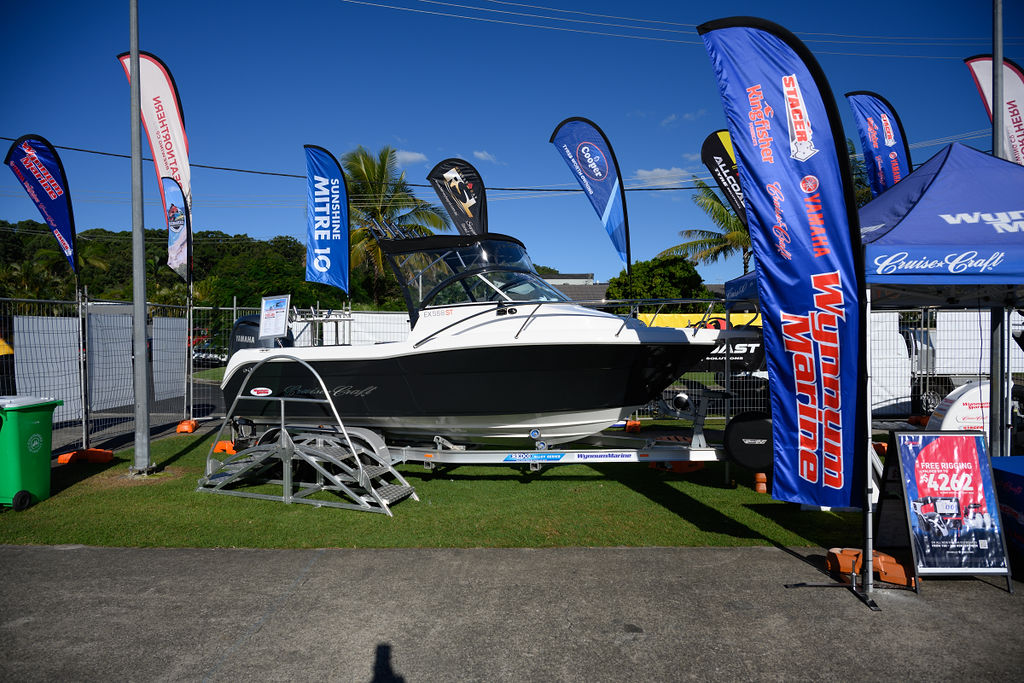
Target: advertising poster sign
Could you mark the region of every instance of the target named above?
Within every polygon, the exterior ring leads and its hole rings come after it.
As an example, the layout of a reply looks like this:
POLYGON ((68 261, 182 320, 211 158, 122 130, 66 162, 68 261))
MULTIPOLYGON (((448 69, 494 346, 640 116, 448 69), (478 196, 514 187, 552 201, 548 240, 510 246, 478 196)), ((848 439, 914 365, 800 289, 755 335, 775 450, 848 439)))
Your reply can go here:
POLYGON ((853 112, 861 143, 866 171, 873 197, 876 197, 908 175, 912 169, 910 154, 902 124, 891 104, 880 95, 865 90, 845 94, 853 112))
MULTIPOLYGON (((141 117, 150 144, 165 216, 170 216, 172 201, 186 215, 185 230, 191 231, 192 195, 188 154, 189 150, 181 102, 175 82, 167 65, 155 55, 145 52, 139 52, 141 117), (174 179, 181 197, 168 198, 167 190, 173 187, 165 182, 165 178, 174 179)), ((187 281, 191 264, 188 260, 181 261, 174 252, 174 235, 169 235, 168 265, 187 281)), ((117 56, 130 82, 130 53, 125 52, 117 56)))
POLYGON ((288 316, 290 300, 290 295, 262 297, 260 318, 259 339, 276 338, 287 336, 288 328, 288 316))
POLYGON ((41 215, 56 239, 61 250, 67 259, 73 271, 76 271, 75 256, 75 225, 71 201, 63 165, 56 151, 48 141, 37 135, 25 135, 14 141, 8 151, 5 161, 37 207, 41 215))
POLYGON ((572 117, 561 122, 555 129, 549 141, 554 145, 587 196, 600 219, 620 258, 629 272, 631 262, 628 220, 626 213, 624 189, 621 184, 618 164, 611 146, 603 132, 596 124, 582 117, 572 117))
MULTIPOLYGON (((1024 166, 1024 116, 1021 111, 1024 106, 1024 69, 1011 60, 1003 58, 1003 132, 1005 147, 1009 159, 1024 166)), ((964 60, 970 70, 991 121, 993 117, 992 105, 993 93, 993 55, 977 55, 964 60)))
POLYGON ((347 185, 343 171, 334 156, 326 149, 313 145, 304 145, 307 170, 307 237, 306 280, 336 287, 347 293, 349 288, 350 262, 350 222, 347 185))
POLYGON ((774 465, 772 497, 779 500, 829 507, 853 507, 862 504, 867 440, 864 310, 860 236, 845 141, 835 102, 822 70, 805 46, 786 29, 763 20, 740 17, 712 22, 698 26, 718 82, 744 194, 751 242, 756 257, 764 342, 770 380, 774 465))
POLYGON ((1008 566, 992 472, 983 434, 976 432, 896 432, 893 437, 898 455, 912 547, 918 574, 1008 574, 1008 566))
POLYGON ((461 235, 478 235, 487 233, 487 218, 486 191, 479 172, 467 161, 457 158, 448 158, 436 164, 427 177, 461 235))
POLYGON ((728 130, 718 130, 709 135, 702 144, 701 155, 702 161, 714 178, 719 188, 728 200, 731 207, 744 226, 747 226, 747 218, 743 195, 739 180, 737 164, 730 136, 728 130))

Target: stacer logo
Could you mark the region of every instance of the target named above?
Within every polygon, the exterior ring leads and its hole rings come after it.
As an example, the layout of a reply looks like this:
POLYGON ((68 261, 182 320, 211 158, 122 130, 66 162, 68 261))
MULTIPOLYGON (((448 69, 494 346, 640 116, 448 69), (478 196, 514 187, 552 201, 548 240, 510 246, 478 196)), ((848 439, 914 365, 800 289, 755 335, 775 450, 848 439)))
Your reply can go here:
POLYGON ((818 151, 814 146, 812 125, 808 117, 804 99, 795 74, 790 74, 782 78, 783 93, 786 101, 787 120, 789 135, 791 158, 801 162, 805 162, 818 151))

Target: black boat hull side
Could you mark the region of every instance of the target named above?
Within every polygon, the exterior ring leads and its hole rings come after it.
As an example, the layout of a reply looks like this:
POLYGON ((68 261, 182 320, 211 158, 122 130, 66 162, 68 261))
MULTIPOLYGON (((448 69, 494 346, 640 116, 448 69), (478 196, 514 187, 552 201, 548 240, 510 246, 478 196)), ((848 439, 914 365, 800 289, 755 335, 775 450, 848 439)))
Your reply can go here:
MULTIPOLYGON (((342 419, 366 417, 440 417, 458 415, 503 415, 569 412, 642 405, 652 399, 694 363, 699 362, 714 347, 701 344, 616 344, 516 345, 419 353, 369 360, 307 360, 322 377, 342 419)), ((247 397, 261 392, 269 397, 323 398, 313 374, 296 362, 266 362, 246 386, 247 397)), ((239 401, 235 414, 253 417, 278 417, 280 402, 250 399, 239 401)), ((295 402, 287 406, 287 418, 327 418, 331 414, 325 404, 295 402)), ((224 387, 226 404, 230 406, 255 362, 238 367, 224 387)))

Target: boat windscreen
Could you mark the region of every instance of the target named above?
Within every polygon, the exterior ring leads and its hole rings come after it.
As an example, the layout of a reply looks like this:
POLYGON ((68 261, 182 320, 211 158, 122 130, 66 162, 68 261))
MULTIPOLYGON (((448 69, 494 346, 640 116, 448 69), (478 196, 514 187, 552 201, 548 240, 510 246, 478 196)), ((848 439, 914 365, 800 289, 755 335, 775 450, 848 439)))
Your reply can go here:
POLYGON ((469 245, 429 249, 400 255, 395 259, 411 302, 417 308, 426 305, 447 305, 484 301, 563 301, 567 299, 538 276, 526 251, 522 246, 513 242, 484 239, 469 245))

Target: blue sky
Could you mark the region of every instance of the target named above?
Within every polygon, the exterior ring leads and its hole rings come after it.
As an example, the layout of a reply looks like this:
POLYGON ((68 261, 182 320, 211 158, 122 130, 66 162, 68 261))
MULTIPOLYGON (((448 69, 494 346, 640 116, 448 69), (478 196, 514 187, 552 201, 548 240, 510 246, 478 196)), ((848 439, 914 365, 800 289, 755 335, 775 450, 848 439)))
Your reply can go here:
MULTIPOLYGON (((399 150, 407 176, 421 198, 437 202, 424 177, 437 160, 459 155, 477 166, 488 189, 490 230, 522 238, 536 262, 568 272, 593 272, 603 282, 623 268, 586 198, 548 140, 555 126, 567 116, 584 116, 600 124, 613 144, 627 188, 692 185, 691 176, 708 177, 697 155, 706 135, 726 125, 710 63, 694 27, 704 21, 736 15, 760 16, 782 25, 804 40, 822 66, 837 99, 848 138, 858 139, 844 92, 869 89, 886 97, 899 112, 918 165, 953 138, 984 150, 991 149, 988 117, 962 58, 991 51, 991 3, 910 0, 888 3, 710 2, 551 0, 546 9, 529 2, 384 0, 201 1, 140 0, 140 48, 158 55, 171 68, 180 92, 190 146, 194 228, 265 238, 287 234, 305 242, 305 180, 210 169, 198 165, 304 175, 303 143, 324 146, 339 157, 360 144, 374 151, 387 144, 399 150), (567 193, 498 191, 490 188, 566 189, 567 193)), ((4 2, 0 16, 0 137, 38 133, 58 147, 130 154, 129 86, 115 55, 129 48, 128 2, 4 2)), ((59 149, 68 177, 78 229, 131 229, 130 163, 127 159, 59 149)), ((679 241, 678 230, 711 226, 686 191, 632 192, 626 195, 634 260, 648 259, 679 241)), ((0 220, 39 219, 39 214, 9 171, 0 175, 0 220)), ((1024 64, 1024 2, 1004 2, 1005 56, 1024 64)), ((145 226, 164 228, 152 162, 144 166, 145 226)), ((706 282, 722 282, 741 273, 739 259, 699 267, 706 282)))

